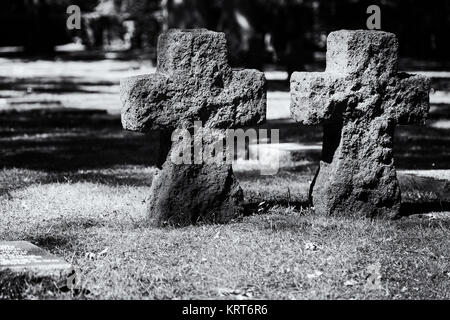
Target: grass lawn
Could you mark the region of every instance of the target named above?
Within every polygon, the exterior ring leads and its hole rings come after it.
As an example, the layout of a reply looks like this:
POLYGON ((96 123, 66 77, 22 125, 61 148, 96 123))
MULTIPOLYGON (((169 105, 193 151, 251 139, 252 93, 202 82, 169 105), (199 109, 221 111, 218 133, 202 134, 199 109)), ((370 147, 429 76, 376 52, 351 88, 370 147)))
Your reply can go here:
MULTIPOLYGON (((86 290, 80 294, 49 292, 38 298, 139 299, 244 299, 248 298, 265 299, 450 299, 450 220, 448 216, 436 217, 414 216, 395 221, 371 221, 317 216, 309 209, 291 205, 287 186, 295 190, 295 181, 302 184, 302 176, 280 179, 274 185, 273 190, 278 190, 279 204, 270 201, 251 210, 253 214, 228 225, 201 225, 178 229, 149 228, 145 224, 145 203, 153 170, 142 166, 120 166, 107 169, 51 174, 43 171, 24 169, 5 169, 0 172, 0 184, 9 188, 0 192, 0 240, 27 240, 63 257, 81 270, 82 287, 86 290)), ((271 189, 260 180, 251 176, 239 175, 247 195, 252 202, 270 199, 271 189), (261 191, 257 195, 252 189, 261 191)))
MULTIPOLYGON (((320 158, 320 151, 304 152, 296 159, 298 166, 269 177, 247 172, 236 173, 246 196, 248 215, 228 225, 201 225, 178 229, 160 229, 146 227, 145 209, 158 149, 154 144, 156 136, 124 132, 119 120, 118 80, 127 74, 151 71, 148 66, 128 62, 80 63, 28 62, 0 59, 0 69, 7 77, 0 77, 0 240, 27 240, 60 256, 80 269, 83 291, 41 293, 37 298, 140 299, 206 298, 235 299, 329 299, 333 298, 394 299, 450 299, 450 217, 448 213, 409 216, 396 221, 376 221, 316 216, 306 205, 306 192, 320 158)), ((395 137, 396 167, 402 170, 435 170, 437 178, 443 178, 440 170, 450 170, 450 110, 448 101, 434 101, 427 126, 400 126, 395 137)), ((307 127, 291 122, 273 120, 260 127, 280 130, 280 142, 316 144, 323 140, 320 127, 307 127)), ((289 86, 285 82, 269 81, 269 113, 278 114, 289 86)), ((447 93, 450 89, 450 79, 433 79, 433 89, 447 93)), ((415 191, 407 190, 403 198, 415 200, 415 191)), ((37 297, 30 291, 24 298, 37 297)))

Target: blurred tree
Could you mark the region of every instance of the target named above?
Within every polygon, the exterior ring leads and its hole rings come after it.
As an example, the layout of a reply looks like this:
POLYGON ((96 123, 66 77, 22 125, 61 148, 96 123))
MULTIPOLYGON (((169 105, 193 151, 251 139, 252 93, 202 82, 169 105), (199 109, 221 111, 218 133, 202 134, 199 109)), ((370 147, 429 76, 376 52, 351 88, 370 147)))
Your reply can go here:
POLYGON ((375 4, 381 6, 381 19, 382 29, 396 33, 399 37, 402 55, 423 58, 448 59, 450 52, 448 33, 450 29, 450 0, 436 0, 430 3, 419 0, 396 1, 392 0, 1 0, 0 5, 0 45, 23 46, 29 52, 51 52, 55 45, 68 43, 73 36, 80 36, 89 48, 105 48, 116 42, 127 42, 132 49, 155 49, 158 35, 169 28, 205 28, 225 32, 229 41, 231 64, 260 68, 266 63, 274 62, 285 66, 289 72, 302 69, 305 63, 311 60, 313 51, 325 49, 326 35, 333 30, 344 29, 366 29, 366 7, 375 4), (82 30, 68 32, 65 22, 67 18, 66 7, 72 4, 80 6, 83 16, 82 30))
POLYGON ((131 46, 135 49, 154 49, 156 46, 157 38, 163 27, 164 23, 163 9, 161 0, 121 0, 120 3, 121 10, 120 10, 123 20, 134 21, 134 30, 131 39, 131 46))
POLYGON ((407 57, 430 58, 443 60, 450 58, 450 43, 448 34, 450 29, 450 1, 446 0, 439 0, 428 2, 421 0, 406 0, 402 1, 386 0, 329 0, 320 2, 319 18, 321 22, 321 27, 326 33, 340 29, 366 29, 366 21, 367 17, 366 10, 369 5, 375 4, 380 6, 381 10, 381 26, 383 30, 395 33, 399 37, 400 45, 400 55, 407 57))
POLYGON ((86 4, 89 4, 90 8, 83 15, 85 29, 83 35, 84 42, 90 47, 104 47, 115 40, 129 41, 129 49, 150 49, 154 50, 156 46, 157 38, 165 23, 163 13, 163 2, 166 0, 98 0, 94 1, 86 0, 80 0, 86 4))
POLYGON ((230 50, 230 56, 232 65, 244 65, 248 67, 261 68, 264 63, 275 62, 286 66, 289 71, 302 69, 305 62, 312 57, 312 41, 306 37, 308 28, 311 28, 311 4, 301 0, 176 0, 167 0, 167 9, 169 13, 168 26, 179 28, 197 28, 202 27, 226 33, 230 50))
POLYGON ((450 1, 446 0, 436 0, 431 2, 415 0, 406 0, 399 3, 395 8, 392 20, 388 22, 387 28, 399 35, 401 46, 401 53, 405 56, 415 56, 421 58, 431 58, 441 60, 448 60, 450 57, 450 1))
POLYGON ((299 71, 304 70, 305 63, 311 62, 313 58, 313 53, 316 49, 313 35, 316 28, 314 17, 314 1, 289 0, 279 1, 273 0, 268 2, 270 4, 269 11, 271 13, 268 19, 268 32, 271 36, 275 52, 275 58, 278 63, 285 66, 290 76, 293 71, 299 71))
POLYGON ((28 53, 48 53, 53 51, 55 45, 67 43, 71 40, 66 30, 66 9, 70 1, 66 0, 2 0, 0 3, 0 45, 15 46, 23 46, 28 53))
POLYGON ((84 5, 86 10, 83 11, 83 26, 81 31, 81 35, 83 42, 87 47, 89 49, 103 49, 110 48, 116 40, 121 41, 125 32, 125 28, 122 19, 120 9, 120 1, 114 0, 100 0, 96 1, 80 1, 80 5, 84 5))

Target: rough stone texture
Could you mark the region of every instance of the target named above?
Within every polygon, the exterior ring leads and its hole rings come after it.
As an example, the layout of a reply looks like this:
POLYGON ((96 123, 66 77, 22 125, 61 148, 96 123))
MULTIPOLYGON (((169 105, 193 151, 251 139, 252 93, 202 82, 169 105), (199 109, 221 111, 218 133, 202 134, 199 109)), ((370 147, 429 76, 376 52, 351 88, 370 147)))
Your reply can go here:
POLYGON ((429 108, 430 81, 422 76, 415 76, 397 72, 398 43, 395 34, 378 31, 337 31, 328 35, 327 67, 325 73, 294 73, 291 78, 291 115, 297 121, 306 125, 323 124, 324 132, 322 157, 319 170, 311 187, 311 196, 316 211, 325 214, 380 216, 392 218, 398 215, 400 206, 401 196, 393 159, 393 142, 395 126, 399 124, 424 124, 429 108))
MULTIPOLYGON (((263 73, 253 70, 233 71, 228 64, 228 53, 224 34, 201 29, 193 30, 171 30, 161 35, 158 44, 158 61, 156 74, 127 78, 121 82, 122 118, 123 127, 128 130, 144 132, 155 130, 171 131, 184 128, 192 131, 194 121, 202 121, 203 128, 225 129, 248 125, 254 125, 264 122, 266 113, 266 81, 263 73)), ((242 213, 243 195, 230 166, 224 163, 181 165, 174 164, 170 159, 171 152, 179 146, 174 144, 161 171, 155 178, 152 186, 149 207, 150 221, 152 225, 185 225, 201 221, 226 222, 242 213)))
MULTIPOLYGON (((180 226, 192 224, 199 222, 225 223, 242 214, 243 191, 233 173, 231 165, 221 161, 204 162, 203 164, 186 165, 186 164, 177 165, 171 158, 172 153, 179 152, 187 146, 183 141, 173 144, 168 158, 159 174, 155 177, 152 186, 149 204, 150 220, 151 225, 176 225, 180 226)), ((207 140, 204 135, 200 153, 204 154, 206 148, 212 148, 216 140, 207 140)), ((194 141, 193 138, 190 147, 193 149, 194 141)))
POLYGON ((229 128, 260 123, 265 120, 266 106, 265 78, 263 73, 253 70, 232 71, 228 64, 226 41, 224 34, 201 29, 199 30, 172 30, 160 36, 158 44, 158 62, 156 74, 146 75, 128 78, 121 82, 122 118, 122 124, 125 129, 142 132, 150 130, 185 128, 191 128, 194 121, 202 121, 204 127, 215 128, 229 128))

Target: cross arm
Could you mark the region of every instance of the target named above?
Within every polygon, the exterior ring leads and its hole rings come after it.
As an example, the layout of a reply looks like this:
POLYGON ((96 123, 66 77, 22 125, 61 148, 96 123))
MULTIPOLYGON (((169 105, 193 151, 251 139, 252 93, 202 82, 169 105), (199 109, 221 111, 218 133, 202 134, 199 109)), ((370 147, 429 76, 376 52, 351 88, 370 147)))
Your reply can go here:
POLYGON ((158 129, 170 124, 170 118, 165 114, 167 108, 165 108, 168 98, 168 79, 164 74, 158 73, 153 74, 143 75, 123 79, 120 84, 120 98, 122 103, 121 118, 123 127, 127 130, 134 131, 144 132, 155 129, 158 129))
POLYGON ((291 114, 294 120, 309 125, 320 124, 326 121, 332 120, 335 108, 339 103, 345 100, 347 96, 346 92, 345 79, 335 74, 324 72, 294 72, 291 78, 291 114))
POLYGON ((195 121, 202 121, 204 127, 215 128, 232 128, 241 126, 259 124, 265 120, 266 110, 266 81, 263 73, 256 70, 234 71, 230 78, 215 77, 215 81, 201 83, 197 77, 187 77, 182 74, 174 74, 169 78, 165 73, 159 73, 129 78, 121 81, 120 92, 122 104, 122 125, 127 130, 143 132, 160 129, 171 130, 178 128, 190 128, 195 121))
POLYGON ((395 98, 392 99, 393 103, 392 108, 393 115, 399 124, 425 124, 425 123, 429 109, 429 103, 430 81, 427 77, 420 75, 412 75, 404 73, 400 73, 395 87, 389 90, 395 94, 395 98))

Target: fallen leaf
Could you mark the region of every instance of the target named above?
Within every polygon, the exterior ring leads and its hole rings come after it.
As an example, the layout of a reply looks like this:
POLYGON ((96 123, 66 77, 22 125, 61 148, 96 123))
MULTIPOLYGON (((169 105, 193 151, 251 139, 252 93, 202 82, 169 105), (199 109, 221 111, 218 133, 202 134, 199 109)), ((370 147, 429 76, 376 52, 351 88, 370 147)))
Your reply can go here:
POLYGON ((366 268, 368 276, 367 275, 366 282, 366 287, 369 289, 376 290, 383 289, 381 281, 382 277, 381 272, 381 262, 377 262, 371 265, 370 265, 366 268))
POLYGON ((306 242, 305 245, 305 250, 314 251, 316 251, 318 249, 317 245, 312 242, 306 242))
POLYGON ((344 286, 354 286, 358 284, 359 283, 355 280, 353 279, 349 279, 351 280, 348 280, 344 282, 344 286))
POLYGON ((105 249, 98 253, 97 256, 98 257, 106 256, 107 252, 108 254, 109 248, 105 248, 105 249))
POLYGON ((219 287, 218 292, 220 296, 233 296, 235 299, 240 300, 244 300, 251 299, 254 295, 254 291, 250 288, 245 290, 237 289, 220 288, 219 287))
POLYGON ((96 256, 95 254, 91 252, 87 252, 85 255, 85 257, 89 260, 95 260, 96 256))
POLYGON ((307 274, 306 278, 307 277, 309 279, 314 279, 319 277, 324 274, 323 273, 323 272, 317 270, 315 271, 311 274, 307 274))

